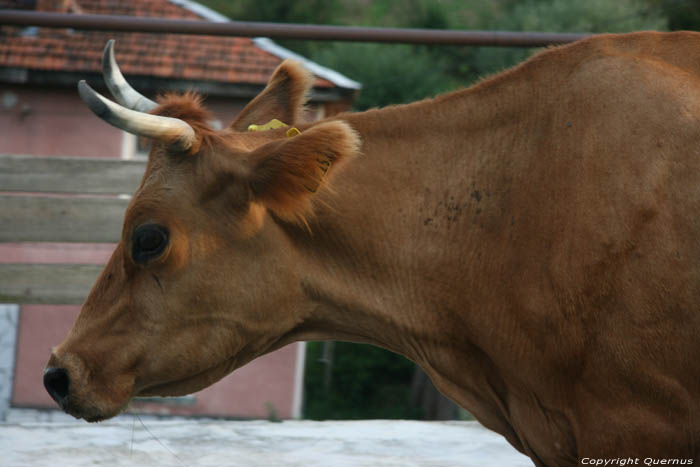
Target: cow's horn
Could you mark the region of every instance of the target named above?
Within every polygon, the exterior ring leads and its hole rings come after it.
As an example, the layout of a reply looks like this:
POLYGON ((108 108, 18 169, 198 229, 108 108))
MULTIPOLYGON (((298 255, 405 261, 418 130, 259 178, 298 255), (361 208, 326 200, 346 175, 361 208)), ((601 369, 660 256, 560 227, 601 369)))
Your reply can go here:
POLYGON ((130 86, 122 74, 116 61, 114 51, 114 40, 110 39, 107 43, 104 50, 102 61, 102 67, 103 75, 106 85, 118 103, 130 109, 143 112, 148 112, 156 108, 158 104, 152 100, 144 96, 130 86))
POLYGON ((185 152, 191 150, 196 141, 196 135, 192 127, 186 122, 180 119, 150 114, 129 109, 113 102, 105 98, 91 88, 85 81, 81 80, 78 85, 80 96, 92 111, 100 118, 114 126, 130 133, 167 142, 176 150, 185 152))

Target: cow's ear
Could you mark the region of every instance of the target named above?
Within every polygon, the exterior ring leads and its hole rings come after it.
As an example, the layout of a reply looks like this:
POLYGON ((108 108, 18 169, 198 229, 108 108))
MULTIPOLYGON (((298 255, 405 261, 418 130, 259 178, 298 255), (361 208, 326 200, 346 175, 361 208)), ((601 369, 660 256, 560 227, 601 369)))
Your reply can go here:
POLYGON ((289 125, 293 125, 299 122, 309 91, 313 84, 314 79, 312 74, 299 63, 290 60, 286 60, 279 65, 273 74, 264 90, 249 103, 239 114, 236 119, 231 125, 232 129, 238 131, 246 131, 251 124, 262 125, 273 119, 277 119, 289 125))
POLYGON ((311 210, 313 196, 324 188, 342 165, 357 155, 359 151, 360 139, 358 135, 348 124, 338 121, 332 121, 318 124, 300 134, 265 145, 252 152, 247 159, 247 177, 254 201, 258 202, 281 218, 290 221, 303 222, 311 210))

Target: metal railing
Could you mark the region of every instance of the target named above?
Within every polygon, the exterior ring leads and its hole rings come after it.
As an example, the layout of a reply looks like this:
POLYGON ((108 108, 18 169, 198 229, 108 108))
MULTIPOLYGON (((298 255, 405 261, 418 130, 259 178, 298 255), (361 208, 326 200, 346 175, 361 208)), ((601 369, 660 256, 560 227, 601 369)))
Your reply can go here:
POLYGON ((87 30, 208 35, 221 36, 256 37, 262 36, 277 39, 323 40, 454 45, 486 46, 531 47, 569 43, 586 37, 591 34, 577 33, 548 33, 417 29, 358 27, 233 21, 223 22, 109 15, 48 13, 0 9, 0 25, 33 26, 87 30))

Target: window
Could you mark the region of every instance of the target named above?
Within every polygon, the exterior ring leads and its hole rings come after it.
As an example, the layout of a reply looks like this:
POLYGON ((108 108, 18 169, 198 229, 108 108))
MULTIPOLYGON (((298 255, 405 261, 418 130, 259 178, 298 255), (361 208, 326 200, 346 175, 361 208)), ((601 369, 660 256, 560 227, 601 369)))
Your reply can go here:
POLYGON ((122 145, 121 158, 127 160, 147 160, 149 149, 149 140, 126 132, 122 132, 122 145))

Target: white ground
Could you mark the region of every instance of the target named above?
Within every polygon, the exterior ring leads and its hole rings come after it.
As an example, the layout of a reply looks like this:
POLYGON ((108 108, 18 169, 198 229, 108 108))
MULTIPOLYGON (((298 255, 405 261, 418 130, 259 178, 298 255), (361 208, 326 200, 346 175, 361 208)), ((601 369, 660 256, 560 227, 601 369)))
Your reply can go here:
POLYGON ((0 424, 0 467, 52 466, 68 467, 79 466, 200 466, 273 467, 294 466, 354 467, 509 467, 532 466, 531 462, 512 448, 501 436, 486 430, 476 422, 356 421, 319 422, 305 421, 286 421, 280 424, 261 421, 164 420, 144 419, 143 423, 124 415, 117 420, 94 425, 66 420, 37 422, 17 419, 0 424))

